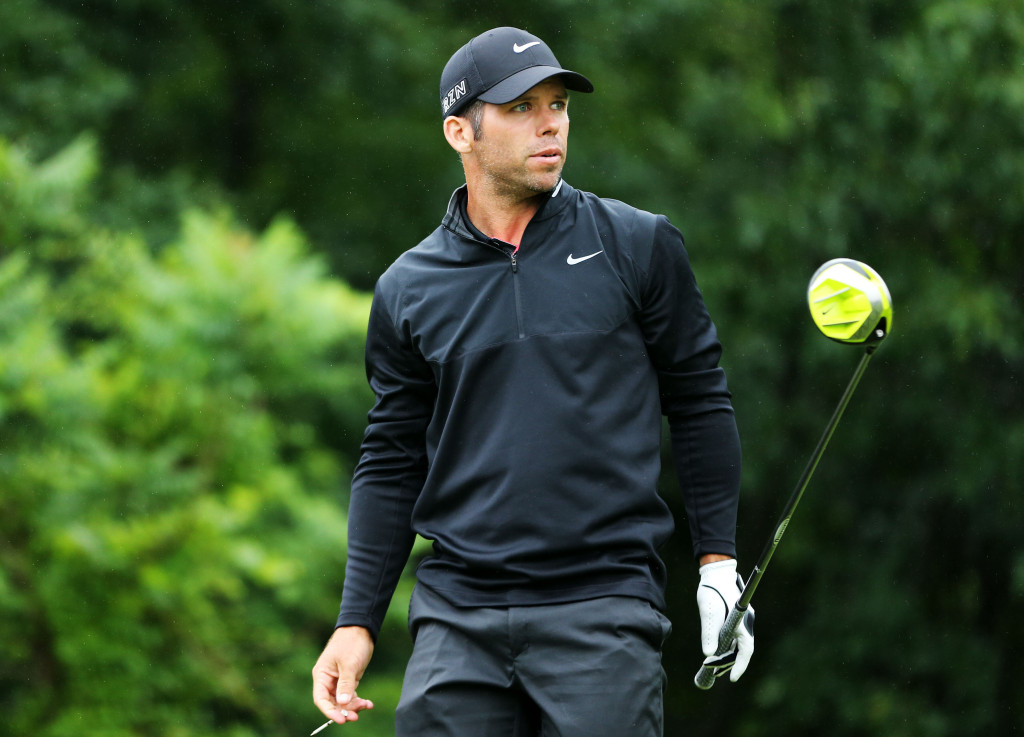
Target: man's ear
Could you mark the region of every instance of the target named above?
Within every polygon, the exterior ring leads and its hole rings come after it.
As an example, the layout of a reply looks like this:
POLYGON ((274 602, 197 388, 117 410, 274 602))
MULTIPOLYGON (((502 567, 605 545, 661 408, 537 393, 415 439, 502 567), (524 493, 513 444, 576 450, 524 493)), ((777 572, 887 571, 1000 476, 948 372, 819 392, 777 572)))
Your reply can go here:
POLYGON ((472 144, 475 138, 471 123, 468 119, 455 116, 448 116, 443 123, 443 128, 446 139, 452 148, 460 154, 466 154, 472 152, 472 144))

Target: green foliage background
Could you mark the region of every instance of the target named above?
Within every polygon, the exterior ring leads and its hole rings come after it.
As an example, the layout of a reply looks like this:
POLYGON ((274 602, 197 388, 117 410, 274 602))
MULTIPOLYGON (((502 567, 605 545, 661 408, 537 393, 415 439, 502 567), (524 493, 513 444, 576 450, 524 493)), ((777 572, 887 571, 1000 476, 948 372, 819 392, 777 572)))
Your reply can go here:
MULTIPOLYGON (((758 595, 758 653, 741 683, 700 693, 689 684, 699 660, 693 572, 684 532, 667 552, 672 574, 667 735, 943 735, 1023 733, 1024 559, 1020 490, 1024 481, 1024 289, 1024 7, 1012 0, 816 0, 464 3, 330 1, 7 0, 0 9, 0 712, 11 735, 305 734, 320 723, 309 698, 309 670, 333 622, 343 574, 347 485, 370 401, 361 358, 370 287, 388 263, 434 228, 462 172, 440 135, 437 84, 443 62, 469 37, 496 24, 524 26, 549 41, 565 64, 588 75, 599 91, 573 97, 569 182, 670 216, 685 234, 697 274, 722 336, 745 452, 740 568, 753 563, 858 357, 816 335, 802 305, 807 278, 822 261, 841 255, 864 260, 883 273, 895 300, 894 333, 876 355, 758 595)), ((388 736, 409 640, 404 630, 405 580, 363 688, 379 707, 350 729, 388 736)), ((663 492, 682 516, 673 477, 666 473, 663 492)))

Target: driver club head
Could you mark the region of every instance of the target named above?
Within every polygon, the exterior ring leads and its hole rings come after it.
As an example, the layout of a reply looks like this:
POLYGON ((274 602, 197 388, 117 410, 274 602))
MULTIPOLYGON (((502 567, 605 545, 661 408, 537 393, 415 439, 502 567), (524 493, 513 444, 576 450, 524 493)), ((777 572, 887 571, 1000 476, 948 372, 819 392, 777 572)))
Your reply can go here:
POLYGON ((807 298, 811 316, 816 326, 826 337, 844 344, 871 345, 881 342, 892 329, 892 300, 887 286, 877 272, 864 263, 848 258, 837 258, 824 263, 814 274, 808 287, 807 298))

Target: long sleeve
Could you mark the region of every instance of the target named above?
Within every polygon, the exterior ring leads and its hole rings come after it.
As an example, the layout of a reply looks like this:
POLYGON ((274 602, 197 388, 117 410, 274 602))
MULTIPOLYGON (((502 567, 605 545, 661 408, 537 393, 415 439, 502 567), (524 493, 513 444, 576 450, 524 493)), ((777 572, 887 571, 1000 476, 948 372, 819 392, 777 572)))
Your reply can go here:
POLYGON ((662 410, 669 420, 673 461, 681 484, 695 556, 711 553, 734 555, 741 463, 740 443, 724 371, 718 364, 722 348, 692 271, 680 232, 663 217, 658 218, 642 297, 641 322, 646 343, 658 376, 662 410))
POLYGON ((427 472, 426 429, 431 419, 436 393, 434 378, 429 366, 397 329, 378 283, 371 309, 366 343, 366 371, 377 400, 370 412, 359 460, 353 476, 348 525, 348 554, 344 587, 338 626, 355 625, 366 627, 376 639, 396 585, 409 556, 415 537, 411 527, 411 516, 427 472))

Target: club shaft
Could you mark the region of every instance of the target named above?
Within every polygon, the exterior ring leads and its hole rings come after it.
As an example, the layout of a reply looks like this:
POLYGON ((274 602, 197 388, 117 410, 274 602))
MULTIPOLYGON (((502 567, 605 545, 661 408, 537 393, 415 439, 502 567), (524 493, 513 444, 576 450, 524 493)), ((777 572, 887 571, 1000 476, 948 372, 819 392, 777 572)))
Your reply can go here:
POLYGON ((875 349, 873 345, 867 349, 859 362, 824 431, 820 438, 779 518, 772 536, 767 541, 753 571, 748 578, 737 604, 739 608, 744 609, 748 607, 755 591, 809 483, 841 418, 845 411, 866 369, 875 349))
MULTIPOLYGON (((831 438, 865 371, 876 346, 869 346, 860 360, 821 437, 781 514, 772 536, 768 540, 732 611, 720 631, 717 655, 722 655, 731 649, 738 627, 764 574, 775 551, 778 546, 831 438)), ((714 677, 709 669, 702 666, 695 678, 695 683, 699 688, 708 689, 713 685, 714 677)))

